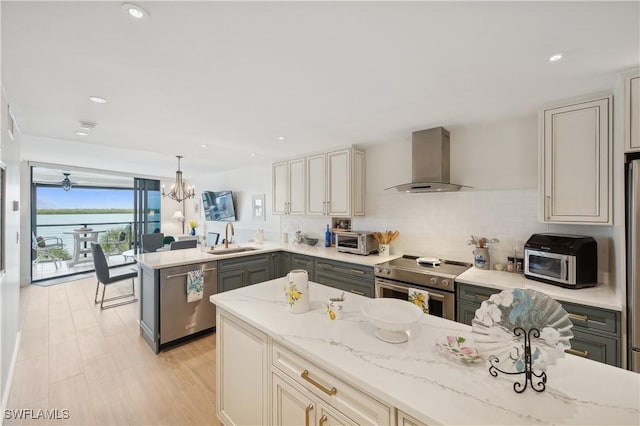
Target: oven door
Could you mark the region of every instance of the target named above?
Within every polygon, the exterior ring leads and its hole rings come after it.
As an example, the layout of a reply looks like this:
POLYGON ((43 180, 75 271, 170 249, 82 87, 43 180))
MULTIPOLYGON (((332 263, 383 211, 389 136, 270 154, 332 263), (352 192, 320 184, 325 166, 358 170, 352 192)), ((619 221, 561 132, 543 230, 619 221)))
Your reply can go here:
POLYGON ((355 233, 336 233, 336 247, 337 251, 342 252, 352 253, 359 254, 362 252, 362 248, 360 242, 359 234, 355 233))
POLYGON ((376 277, 375 282, 375 298, 395 298, 404 300, 408 300, 409 288, 412 287, 428 291, 429 295, 429 314, 450 320, 455 321, 455 297, 454 293, 447 292, 402 282, 376 277))
POLYGON ((571 256, 529 249, 525 249, 525 275, 544 279, 545 281, 571 285, 576 285, 575 257, 571 256))

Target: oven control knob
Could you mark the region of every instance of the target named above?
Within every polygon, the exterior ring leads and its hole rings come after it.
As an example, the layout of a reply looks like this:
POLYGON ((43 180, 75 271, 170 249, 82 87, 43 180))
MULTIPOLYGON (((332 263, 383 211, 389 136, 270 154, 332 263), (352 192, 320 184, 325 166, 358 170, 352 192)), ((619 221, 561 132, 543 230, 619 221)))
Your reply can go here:
POLYGON ((430 281, 432 285, 436 285, 438 281, 438 278, 436 277, 432 277, 430 280, 430 281))
POLYGON ((441 282, 442 286, 446 286, 445 287, 449 285, 449 283, 447 279, 443 279, 441 282))

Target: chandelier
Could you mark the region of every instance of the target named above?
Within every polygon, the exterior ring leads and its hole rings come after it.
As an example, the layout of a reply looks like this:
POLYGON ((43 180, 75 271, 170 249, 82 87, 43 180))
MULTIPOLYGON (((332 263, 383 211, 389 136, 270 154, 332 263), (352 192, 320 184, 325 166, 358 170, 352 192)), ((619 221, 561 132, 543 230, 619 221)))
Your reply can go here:
POLYGON ((195 197, 195 187, 186 187, 182 179, 182 173, 180 169, 180 161, 183 157, 177 154, 178 162, 178 169, 176 172, 176 178, 175 182, 171 187, 169 193, 165 193, 165 188, 163 184, 161 193, 163 197, 168 197, 178 202, 182 202, 183 200, 195 197))

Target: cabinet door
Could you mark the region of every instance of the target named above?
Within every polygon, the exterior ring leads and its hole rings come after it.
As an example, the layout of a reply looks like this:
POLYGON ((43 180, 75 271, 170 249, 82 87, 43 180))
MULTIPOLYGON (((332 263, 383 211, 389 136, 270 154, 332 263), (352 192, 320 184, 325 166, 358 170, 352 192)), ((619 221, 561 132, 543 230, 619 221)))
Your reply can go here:
POLYGON ((216 347, 216 360, 218 373, 216 379, 216 413, 225 425, 259 425, 268 424, 268 401, 269 393, 268 382, 269 376, 267 335, 224 312, 217 314, 216 347))
POLYGON ((365 158, 365 152, 353 149, 352 191, 353 191, 351 208, 353 216, 365 215, 365 197, 366 189, 365 185, 366 179, 366 171, 365 167, 366 163, 365 158))
POLYGON ((328 214, 334 216, 351 216, 351 173, 350 150, 348 149, 332 152, 327 154, 327 182, 328 194, 327 198, 328 214))
POLYGON ((464 302, 459 301, 457 304, 456 321, 462 323, 469 325, 472 325, 472 321, 475 316, 475 312, 480 306, 480 304, 476 304, 464 302))
POLYGON ((278 374, 274 372, 272 375, 272 425, 277 426, 284 426, 288 425, 295 426, 303 425, 308 426, 317 424, 316 419, 317 409, 316 404, 310 395, 307 395, 289 383, 278 374))
POLYGON ((250 285, 259 283, 270 280, 270 269, 268 264, 264 265, 257 265, 246 268, 246 285, 250 285))
POLYGON ((218 292, 223 292, 243 287, 245 284, 245 278, 244 269, 240 268, 221 272, 218 273, 218 292))
POLYGON ((567 353, 590 359, 596 361, 619 367, 621 366, 620 341, 616 339, 596 334, 583 331, 574 327, 572 330, 574 337, 570 340, 571 348, 566 350, 567 353))
POLYGON ((273 191, 272 210, 272 214, 287 214, 289 195, 289 191, 288 162, 273 163, 272 170, 272 193, 273 191))
POLYGON ((305 182, 305 159, 299 159, 297 160, 288 161, 289 179, 289 203, 288 214, 305 214, 305 189, 306 191, 305 182))
POLYGON ((640 70, 635 70, 624 75, 623 94, 623 100, 624 134, 626 151, 640 151, 640 70))
POLYGON ((543 221, 548 222, 611 224, 611 187, 612 183, 611 162, 612 146, 611 142, 610 113, 611 97, 606 97, 545 110, 543 114, 542 166, 541 175, 543 180, 542 189, 541 212, 543 221))
POLYGON ((296 254, 291 254, 291 269, 305 269, 308 273, 309 279, 313 280, 314 274, 314 258, 309 256, 302 255, 296 254))
POLYGON ((272 279, 277 278, 285 276, 291 269, 291 254, 287 252, 279 252, 275 253, 272 253, 272 276, 271 274, 272 279))
POLYGON ((320 154, 315 156, 307 157, 307 215, 327 215, 326 196, 326 154, 320 154))

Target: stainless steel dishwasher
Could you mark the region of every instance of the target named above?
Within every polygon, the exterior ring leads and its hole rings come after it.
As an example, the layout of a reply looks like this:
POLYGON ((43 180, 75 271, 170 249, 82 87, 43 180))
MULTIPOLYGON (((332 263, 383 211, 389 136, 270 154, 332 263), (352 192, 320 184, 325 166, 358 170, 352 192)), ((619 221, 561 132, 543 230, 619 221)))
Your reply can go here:
POLYGON ((215 305, 209 301, 209 297, 217 292, 217 261, 208 262, 163 269, 161 270, 160 283, 160 307, 159 342, 161 346, 171 342, 215 327, 216 317, 215 305), (187 303, 187 272, 201 269, 204 273, 203 299, 187 303))

